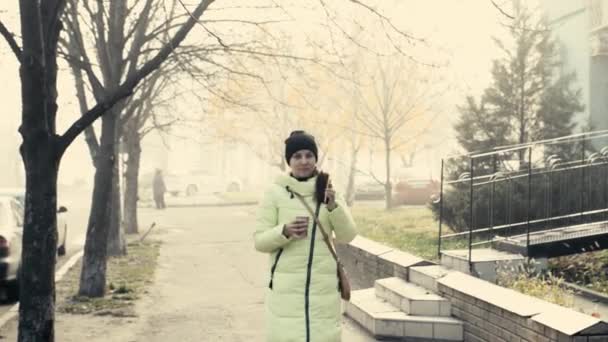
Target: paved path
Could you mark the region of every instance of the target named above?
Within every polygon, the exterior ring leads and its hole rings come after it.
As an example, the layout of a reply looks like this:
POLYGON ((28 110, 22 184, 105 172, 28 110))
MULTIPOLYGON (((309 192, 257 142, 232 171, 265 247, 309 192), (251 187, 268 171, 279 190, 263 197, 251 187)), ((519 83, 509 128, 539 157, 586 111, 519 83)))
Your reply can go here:
MULTIPOLYGON (((266 266, 267 256, 254 250, 252 236, 254 221, 251 208, 236 207, 232 208, 205 208, 195 209, 177 208, 166 210, 157 220, 165 232, 161 235, 163 242, 155 282, 149 297, 140 306, 141 317, 136 341, 162 342, 167 341, 235 341, 264 341, 264 309, 263 298, 267 282, 266 266)), ((350 321, 344 320, 343 340, 351 342, 375 341, 350 321)))

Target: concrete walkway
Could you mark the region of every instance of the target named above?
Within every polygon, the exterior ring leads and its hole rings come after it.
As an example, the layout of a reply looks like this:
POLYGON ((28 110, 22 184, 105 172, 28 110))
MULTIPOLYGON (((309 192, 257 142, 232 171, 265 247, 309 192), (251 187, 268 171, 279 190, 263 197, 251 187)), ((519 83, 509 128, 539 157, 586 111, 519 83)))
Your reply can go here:
MULTIPOLYGON (((155 281, 150 291, 150 296, 141 302, 137 312, 141 315, 137 329, 137 341, 157 342, 174 341, 186 342, 191 341, 265 341, 263 296, 267 285, 267 255, 254 251, 252 237, 254 221, 251 211, 241 207, 229 208, 204 208, 195 210, 178 208, 167 210, 159 217, 155 215, 159 226, 163 228, 161 237, 163 242, 155 281)), ((343 341, 356 342, 376 341, 349 320, 343 322, 343 341)))

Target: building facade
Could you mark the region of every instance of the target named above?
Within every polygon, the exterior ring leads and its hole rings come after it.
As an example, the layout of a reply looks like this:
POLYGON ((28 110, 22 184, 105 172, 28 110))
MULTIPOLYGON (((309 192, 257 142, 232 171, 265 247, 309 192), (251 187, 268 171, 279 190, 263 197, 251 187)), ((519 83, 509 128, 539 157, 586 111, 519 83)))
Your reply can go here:
POLYGON ((558 43, 560 56, 563 63, 563 72, 575 72, 577 77, 576 85, 582 90, 582 100, 586 109, 575 118, 580 129, 604 130, 608 129, 608 0, 572 0, 566 1, 540 0, 541 8, 546 16, 549 25, 558 43))

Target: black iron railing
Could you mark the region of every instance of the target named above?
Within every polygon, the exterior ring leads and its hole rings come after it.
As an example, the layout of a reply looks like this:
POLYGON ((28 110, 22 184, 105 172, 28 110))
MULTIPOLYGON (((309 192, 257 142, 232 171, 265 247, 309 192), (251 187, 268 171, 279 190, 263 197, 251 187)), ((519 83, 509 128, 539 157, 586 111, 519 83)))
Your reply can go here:
POLYGON ((487 244, 513 236, 525 236, 525 248, 529 249, 531 233, 577 224, 608 220, 608 130, 577 134, 559 138, 496 148, 490 151, 472 153, 442 159, 440 195, 436 203, 439 219, 438 255, 447 246, 466 246, 470 264, 474 247, 487 244), (464 239, 457 244, 449 243, 446 239, 464 239), (447 226, 453 231, 446 234, 447 226))

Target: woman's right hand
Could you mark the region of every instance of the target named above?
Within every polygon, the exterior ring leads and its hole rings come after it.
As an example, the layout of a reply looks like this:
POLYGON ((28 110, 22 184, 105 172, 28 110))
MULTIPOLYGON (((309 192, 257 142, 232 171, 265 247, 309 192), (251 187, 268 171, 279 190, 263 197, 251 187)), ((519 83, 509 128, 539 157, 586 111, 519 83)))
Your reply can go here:
POLYGON ((306 235, 308 227, 308 222, 300 221, 296 219, 296 220, 284 225, 283 230, 283 235, 290 239, 292 237, 297 239, 304 238, 306 235))

